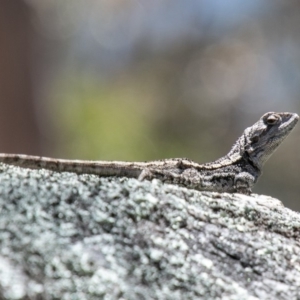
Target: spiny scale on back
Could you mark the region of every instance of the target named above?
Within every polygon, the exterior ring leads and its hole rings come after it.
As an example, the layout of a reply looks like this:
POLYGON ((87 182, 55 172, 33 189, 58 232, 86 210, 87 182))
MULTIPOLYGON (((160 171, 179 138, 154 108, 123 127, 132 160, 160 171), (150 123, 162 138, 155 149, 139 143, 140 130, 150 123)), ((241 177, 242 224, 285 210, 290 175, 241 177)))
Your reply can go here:
POLYGON ((145 162, 96 161, 88 161, 56 159, 24 155, 8 154, 0 154, 0 162, 17 166, 34 169, 39 169, 43 168, 59 172, 74 172, 80 174, 95 174, 101 176, 123 176, 149 180, 157 178, 165 182, 179 185, 200 190, 224 192, 237 192, 249 194, 261 173, 263 165, 296 125, 299 118, 298 114, 285 112, 280 113, 268 112, 261 117, 260 120, 250 127, 246 128, 243 134, 235 143, 227 155, 213 162, 203 164, 199 164, 186 158, 179 158, 145 162))

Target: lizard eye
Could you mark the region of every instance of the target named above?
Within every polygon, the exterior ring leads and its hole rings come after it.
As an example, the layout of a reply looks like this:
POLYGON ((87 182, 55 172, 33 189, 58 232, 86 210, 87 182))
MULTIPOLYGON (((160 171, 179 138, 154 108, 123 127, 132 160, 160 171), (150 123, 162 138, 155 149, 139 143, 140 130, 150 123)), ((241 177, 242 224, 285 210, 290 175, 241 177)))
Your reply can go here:
POLYGON ((270 115, 266 120, 266 123, 269 125, 273 125, 277 123, 279 121, 279 117, 277 115, 273 114, 274 115, 270 115))

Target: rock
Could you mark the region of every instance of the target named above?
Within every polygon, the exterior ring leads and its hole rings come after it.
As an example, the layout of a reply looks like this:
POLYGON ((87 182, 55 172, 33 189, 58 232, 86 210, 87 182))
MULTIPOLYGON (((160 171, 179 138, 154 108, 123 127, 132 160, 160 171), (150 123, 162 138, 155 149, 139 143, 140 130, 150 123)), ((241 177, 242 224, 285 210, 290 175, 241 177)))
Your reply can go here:
POLYGON ((43 170, 36 171, 1 165, 0 174, 1 185, 0 190, 0 299, 173 299, 300 299, 300 215, 284 207, 280 201, 267 196, 200 192, 162 183, 158 180, 141 182, 134 179, 118 178, 101 178, 91 175, 78 175, 70 173, 59 173, 43 170))

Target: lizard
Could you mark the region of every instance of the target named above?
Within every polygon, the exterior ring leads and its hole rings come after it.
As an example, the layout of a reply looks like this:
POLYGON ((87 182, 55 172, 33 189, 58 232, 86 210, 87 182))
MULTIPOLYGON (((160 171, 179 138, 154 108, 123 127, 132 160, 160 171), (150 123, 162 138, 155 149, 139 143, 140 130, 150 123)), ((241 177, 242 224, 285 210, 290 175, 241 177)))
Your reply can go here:
POLYGON ((144 162, 100 161, 68 160, 17 154, 0 154, 0 162, 21 167, 33 169, 46 169, 58 172, 74 172, 78 174, 94 174, 100 176, 113 176, 135 178, 142 180, 160 179, 162 182, 174 184, 202 191, 210 191, 249 194, 252 194, 252 188, 262 173, 262 167, 266 161, 289 134, 298 122, 299 117, 296 113, 280 112, 268 112, 261 117, 255 124, 250 127, 246 128, 241 136, 233 145, 228 154, 212 162, 201 164, 186 158, 175 158, 144 162))

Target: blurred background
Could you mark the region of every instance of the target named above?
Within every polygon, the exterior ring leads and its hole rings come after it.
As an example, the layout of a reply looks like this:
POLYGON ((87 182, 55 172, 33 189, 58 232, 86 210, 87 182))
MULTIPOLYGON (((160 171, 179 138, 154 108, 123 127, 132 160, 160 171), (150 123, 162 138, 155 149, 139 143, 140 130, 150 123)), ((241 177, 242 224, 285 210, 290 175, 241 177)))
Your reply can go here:
MULTIPOLYGON (((300 1, 220 0, 99 0, 92 1, 74 0, 0 0, 0 152, 20 153, 78 159, 142 161, 174 157, 187 157, 201 163, 216 159, 227 153, 232 145, 246 127, 250 126, 267 111, 288 111, 300 113, 300 1)), ((285 205, 295 210, 300 210, 300 167, 300 125, 295 130, 266 164, 263 175, 253 192, 270 195, 283 201, 285 205)))

